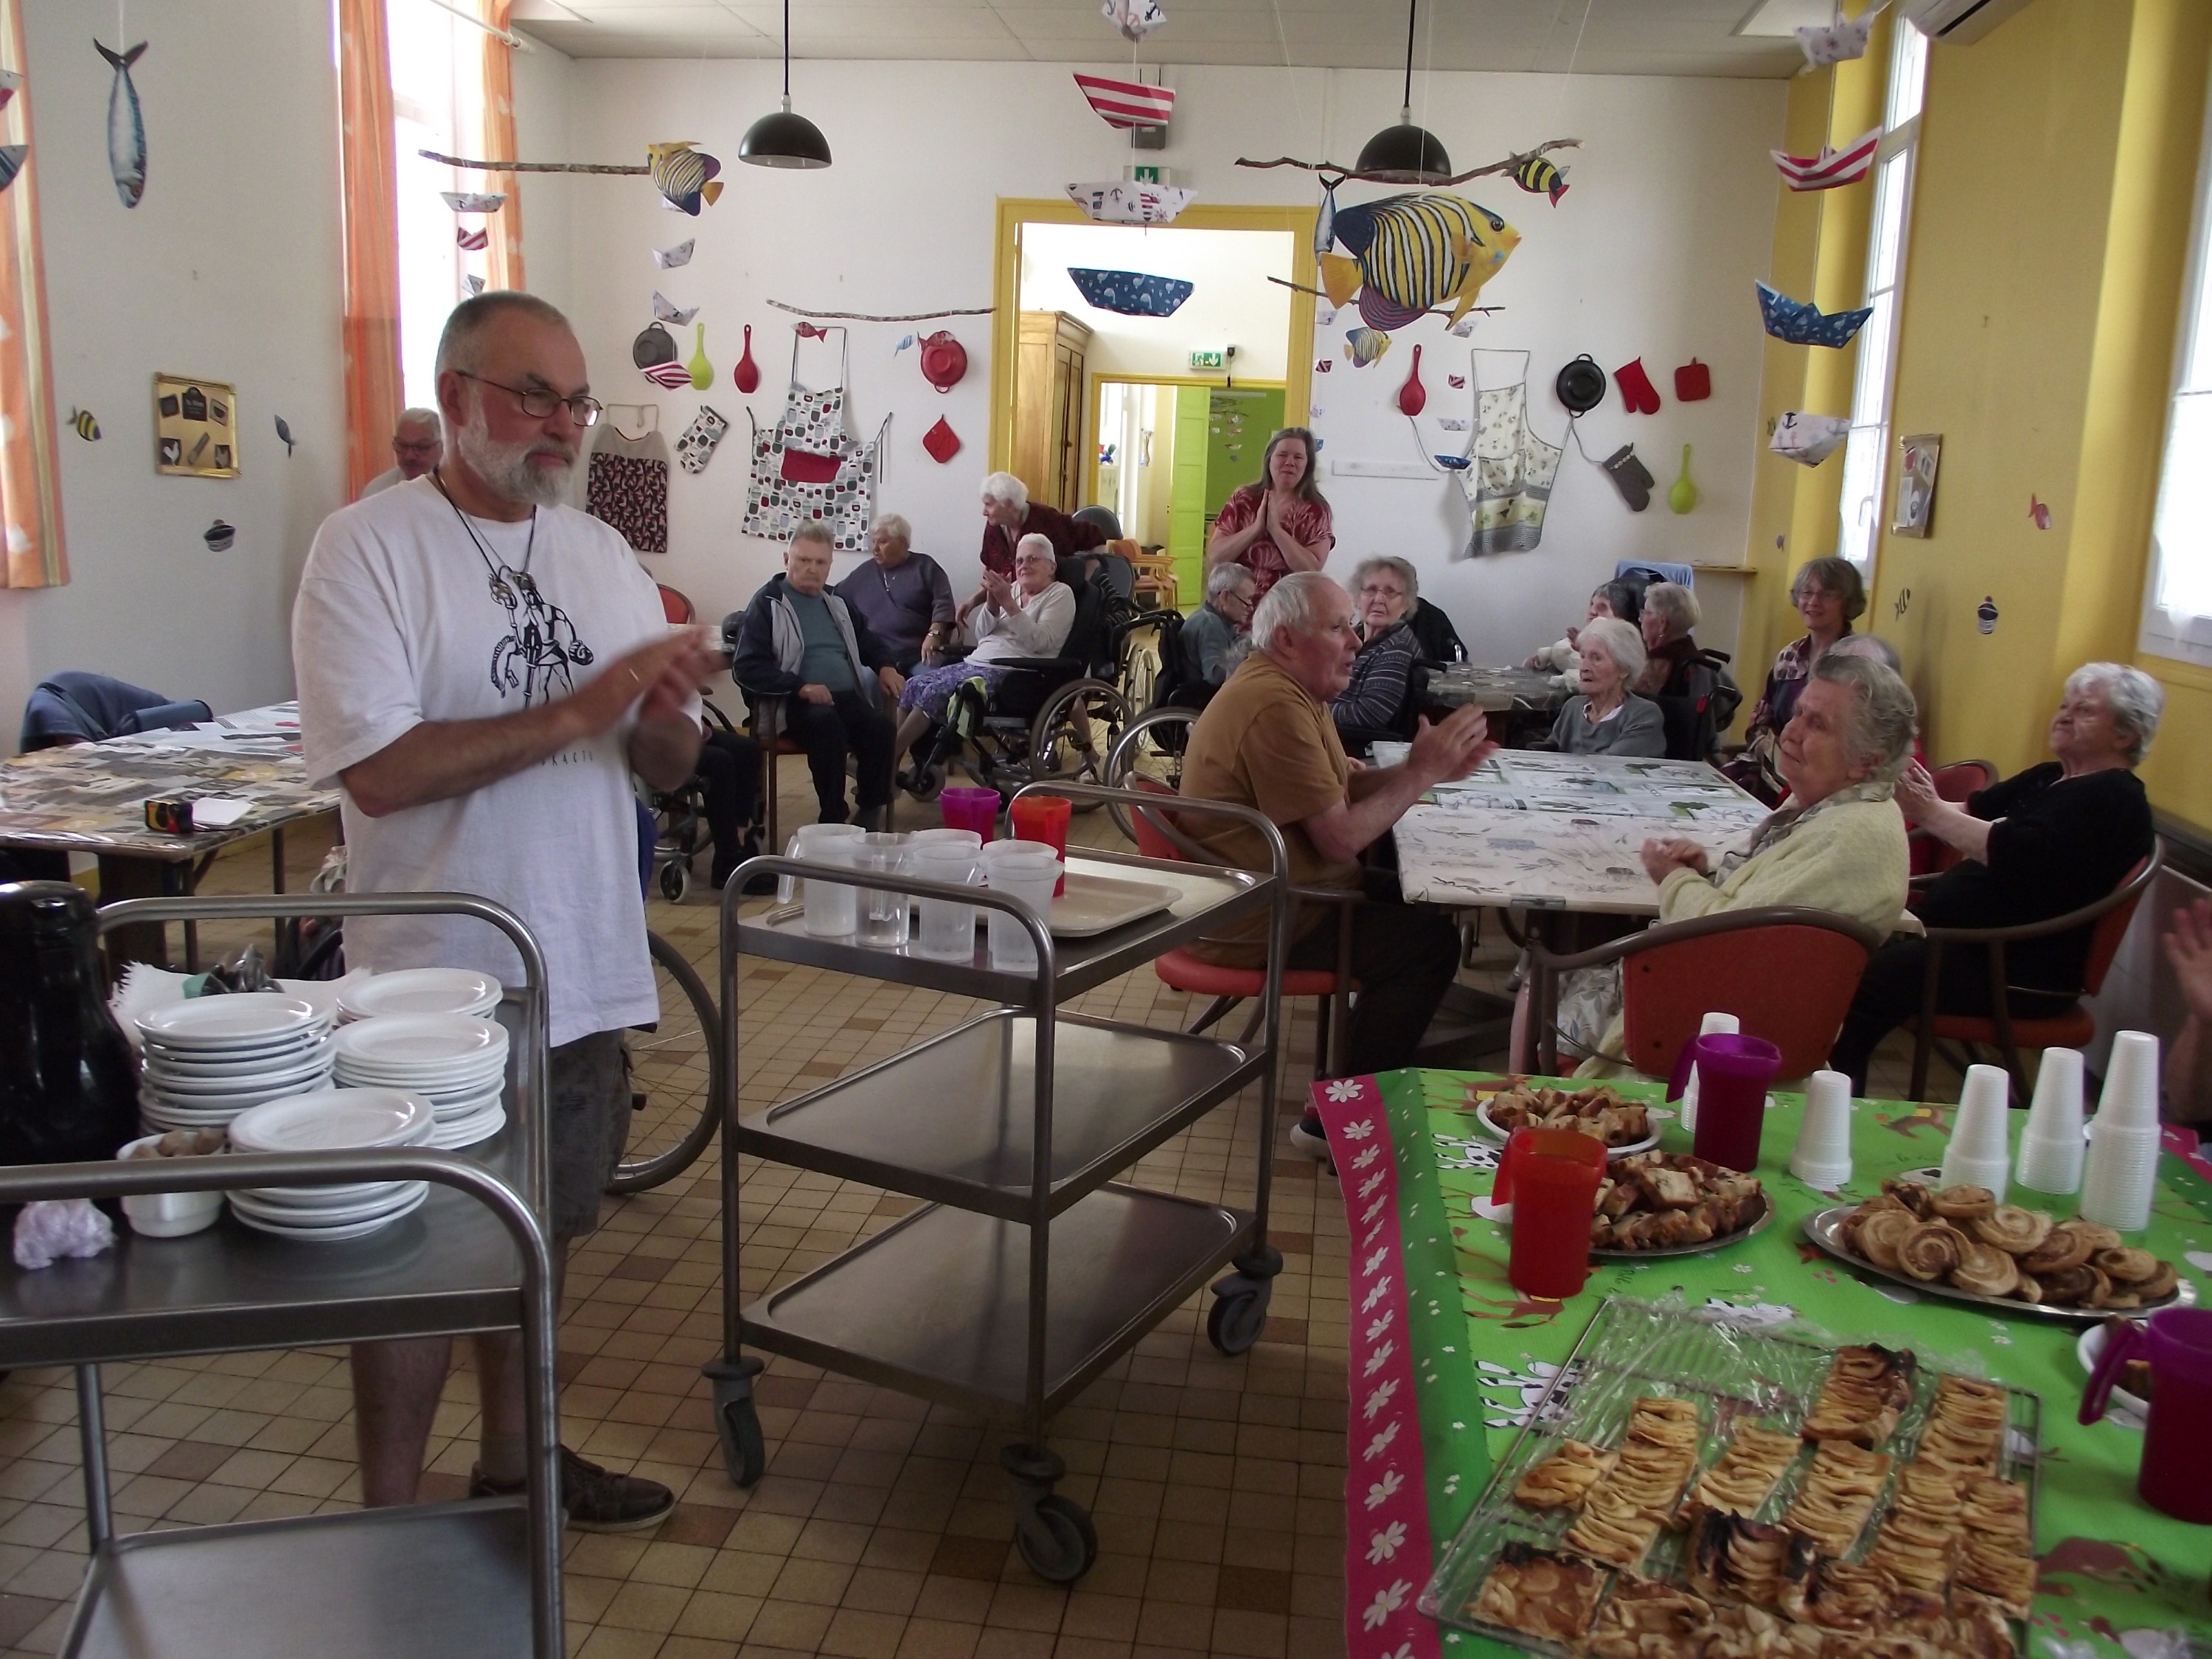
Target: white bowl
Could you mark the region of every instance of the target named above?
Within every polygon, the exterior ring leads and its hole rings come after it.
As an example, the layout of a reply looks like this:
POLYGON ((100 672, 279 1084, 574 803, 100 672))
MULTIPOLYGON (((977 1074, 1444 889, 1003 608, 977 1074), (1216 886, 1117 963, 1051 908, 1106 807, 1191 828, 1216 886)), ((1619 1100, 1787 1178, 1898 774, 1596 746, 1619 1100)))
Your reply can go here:
MULTIPOLYGON (((134 1194, 124 1196, 120 1204, 135 1233, 153 1237, 176 1237, 195 1233, 211 1225, 222 1211, 224 1194, 218 1190, 183 1193, 134 1194)), ((137 1148, 152 1144, 162 1138, 157 1134, 143 1137, 125 1144, 117 1153, 118 1161, 130 1161, 137 1148)))

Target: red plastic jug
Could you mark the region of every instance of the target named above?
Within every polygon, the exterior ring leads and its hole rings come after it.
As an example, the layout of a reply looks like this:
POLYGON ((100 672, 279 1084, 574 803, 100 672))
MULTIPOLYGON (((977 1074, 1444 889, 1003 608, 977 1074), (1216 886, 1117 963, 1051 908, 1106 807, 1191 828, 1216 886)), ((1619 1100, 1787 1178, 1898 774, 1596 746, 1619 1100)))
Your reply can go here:
POLYGON ((2093 1424, 2103 1417, 2112 1385, 2129 1358, 2148 1358, 2152 1375, 2148 1418, 2138 1480, 2138 1494, 2154 1509, 2185 1522, 2212 1526, 2212 1309, 2169 1308, 2154 1313, 2142 1324, 2130 1323, 2106 1342, 2077 1416, 2082 1425, 2093 1424))
POLYGON ((1666 1098, 1679 1099, 1695 1066, 1699 1081, 1693 1148, 1696 1156, 1739 1172, 1753 1172, 1758 1163, 1767 1091, 1779 1072, 1782 1054, 1775 1045, 1755 1036, 1717 1034, 1699 1036, 1686 1044, 1679 1055, 1666 1098))

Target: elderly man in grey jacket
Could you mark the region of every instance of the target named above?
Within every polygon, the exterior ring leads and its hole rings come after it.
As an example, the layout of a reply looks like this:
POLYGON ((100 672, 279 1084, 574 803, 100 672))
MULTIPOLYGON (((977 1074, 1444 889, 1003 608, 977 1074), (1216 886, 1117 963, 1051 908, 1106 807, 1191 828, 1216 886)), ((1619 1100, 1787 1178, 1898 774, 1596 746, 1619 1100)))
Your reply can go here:
POLYGON ((811 523, 799 529, 786 550, 784 572, 761 587, 744 611, 725 620, 725 635, 733 647, 732 678, 750 698, 783 698, 783 728, 807 753, 823 823, 846 823, 845 769, 848 749, 856 763, 857 822, 872 830, 885 827, 892 786, 895 724, 883 705, 903 690, 904 680, 863 622, 828 586, 833 543, 826 528, 811 523))

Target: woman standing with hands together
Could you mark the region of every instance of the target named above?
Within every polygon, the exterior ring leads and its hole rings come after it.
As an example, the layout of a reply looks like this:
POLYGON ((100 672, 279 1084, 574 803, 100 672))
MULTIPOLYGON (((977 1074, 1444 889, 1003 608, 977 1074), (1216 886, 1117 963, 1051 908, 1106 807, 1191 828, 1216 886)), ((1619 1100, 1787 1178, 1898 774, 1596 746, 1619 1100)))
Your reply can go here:
POLYGON ((1316 442, 1308 428, 1285 428, 1272 435, 1264 453, 1261 479, 1233 492, 1215 520, 1206 550, 1206 564, 1239 563, 1254 571, 1256 602, 1283 574, 1321 569, 1334 544, 1332 511, 1315 484, 1316 442))

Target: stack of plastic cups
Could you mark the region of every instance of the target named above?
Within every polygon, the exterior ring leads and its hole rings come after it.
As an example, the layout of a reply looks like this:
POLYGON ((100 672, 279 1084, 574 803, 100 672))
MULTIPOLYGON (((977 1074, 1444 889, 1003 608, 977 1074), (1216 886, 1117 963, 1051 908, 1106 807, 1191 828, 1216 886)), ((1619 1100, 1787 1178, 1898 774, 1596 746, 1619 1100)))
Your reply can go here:
MULTIPOLYGON (((975 948, 973 906, 918 896, 915 905, 915 953, 933 960, 972 962, 975 948)), ((908 872, 919 880, 958 885, 972 884, 979 861, 980 842, 969 832, 954 831, 918 831, 909 856, 908 872), (968 835, 969 845, 951 842, 922 841, 925 836, 956 836, 968 835)))
POLYGON ((2083 1060, 2078 1050, 2055 1048, 2044 1050, 2033 1098, 2018 1149, 2014 1178, 2021 1188, 2061 1197, 2072 1194, 2081 1188, 2085 1147, 2082 1130, 2084 1116, 2083 1060))
POLYGON ((2138 1231, 2148 1224, 2161 1133, 2158 1113, 2159 1048, 2154 1036, 2130 1030, 2117 1035, 2098 1113, 2091 1124, 2080 1207, 2081 1218, 2124 1232, 2138 1231))
MULTIPOLYGON (((983 849, 987 887, 1027 904, 1048 923, 1054 891, 1062 875, 1062 862, 1041 843, 1018 842, 993 842, 983 849)), ((988 939, 991 967, 995 972, 1036 973, 1040 969, 1035 945, 1024 924, 1014 915, 994 908, 988 911, 988 939)))
POLYGON ((2007 1194, 2011 1160, 2008 1142, 2010 1078, 2001 1067, 1976 1064, 1968 1068, 1941 1168, 1939 1183, 1942 1188, 1968 1186, 1985 1188, 2001 1203, 2007 1194))
POLYGON ((1832 1193, 1850 1182, 1853 1170, 1850 1144, 1852 1104, 1849 1078, 1832 1070, 1819 1070, 1808 1078, 1802 1121, 1790 1164, 1792 1174, 1814 1189, 1832 1193))
MULTIPOLYGON (((839 938, 851 936, 857 929, 857 890, 850 886, 811 879, 806 882, 805 922, 805 932, 815 936, 839 938)), ((803 826, 793 838, 789 856, 802 860, 848 866, 864 831, 857 825, 818 823, 803 826)))
MULTIPOLYGON (((1694 1068, 1685 1085, 1679 1107, 1680 1126, 1686 1133, 1695 1133, 1698 1084, 1694 1068)), ((1741 1024, 1738 1017, 1726 1012, 1711 1012, 1702 1017, 1698 1036, 1741 1035, 1741 1024)))

